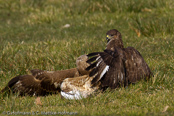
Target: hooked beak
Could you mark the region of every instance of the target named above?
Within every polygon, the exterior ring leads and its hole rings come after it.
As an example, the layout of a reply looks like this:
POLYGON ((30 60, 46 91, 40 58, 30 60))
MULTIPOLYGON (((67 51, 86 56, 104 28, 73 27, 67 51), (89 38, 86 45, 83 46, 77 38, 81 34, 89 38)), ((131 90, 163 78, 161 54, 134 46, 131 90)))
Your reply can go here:
POLYGON ((108 42, 109 42, 111 37, 110 37, 108 34, 106 38, 108 44, 108 42))

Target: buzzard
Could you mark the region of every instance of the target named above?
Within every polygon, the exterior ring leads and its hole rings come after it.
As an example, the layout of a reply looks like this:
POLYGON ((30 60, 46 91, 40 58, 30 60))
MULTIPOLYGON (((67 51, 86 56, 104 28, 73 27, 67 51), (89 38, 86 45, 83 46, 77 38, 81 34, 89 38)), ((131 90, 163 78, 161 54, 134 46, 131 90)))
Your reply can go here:
POLYGON ((92 79, 91 83, 94 84, 100 81, 101 83, 101 89, 105 89, 109 87, 112 89, 122 86, 126 86, 130 84, 131 83, 135 83, 140 80, 144 79, 148 79, 153 75, 149 67, 145 61, 142 56, 135 48, 131 47, 124 48, 121 34, 118 30, 114 29, 113 29, 111 30, 110 30, 106 33, 107 37, 106 36, 107 44, 106 49, 102 52, 97 52, 91 53, 86 56, 91 57, 92 57, 86 62, 92 64, 86 69, 89 70, 87 71, 92 70, 89 75, 90 77, 94 75, 93 81, 92 79))
POLYGON ((43 96, 52 93, 60 92, 60 86, 62 82, 65 78, 72 78, 77 76, 84 75, 88 74, 90 72, 85 70, 89 65, 89 64, 85 62, 89 59, 88 58, 86 55, 81 55, 83 56, 78 57, 76 61, 76 63, 77 67, 75 68, 65 70, 55 71, 47 71, 35 69, 36 70, 31 70, 32 75, 20 75, 13 78, 9 81, 7 85, 1 92, 2 93, 6 91, 10 92, 11 91, 14 93, 19 92, 19 95, 39 96, 43 96))
POLYGON ((91 58, 87 60, 87 63, 91 65, 86 68, 86 70, 90 72, 88 75, 72 78, 68 78, 63 81, 61 85, 61 94, 64 98, 69 99, 78 99, 85 98, 92 94, 93 93, 98 90, 104 90, 109 87, 109 88, 114 89, 121 86, 127 86, 131 83, 135 83, 140 80, 143 79, 147 79, 151 77, 152 73, 150 69, 145 61, 141 55, 135 48, 131 47, 124 48, 121 34, 118 30, 114 29, 111 29, 113 30, 109 30, 106 34, 107 36, 106 38, 107 42, 106 49, 102 52, 96 52, 90 53, 86 56, 91 58))
POLYGON ((61 88, 61 95, 63 98, 70 99, 79 99, 86 98, 90 95, 95 93, 95 92, 99 90, 99 86, 100 84, 98 81, 97 85, 96 83, 94 87, 91 83, 91 82, 93 78, 94 77, 90 77, 89 75, 85 75, 81 76, 72 78, 67 78, 64 80, 63 81, 60 88, 61 88))

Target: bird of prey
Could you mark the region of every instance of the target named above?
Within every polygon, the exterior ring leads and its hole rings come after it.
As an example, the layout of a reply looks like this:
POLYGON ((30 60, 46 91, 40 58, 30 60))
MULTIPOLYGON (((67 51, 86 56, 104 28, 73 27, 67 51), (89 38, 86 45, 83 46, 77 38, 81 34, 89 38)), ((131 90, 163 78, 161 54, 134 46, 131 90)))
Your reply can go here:
POLYGON ((72 78, 68 78, 63 81, 61 85, 61 94, 64 98, 69 99, 78 99, 85 98, 94 93, 95 91, 100 90, 104 90, 108 88, 114 89, 121 86, 126 86, 130 84, 131 83, 135 83, 140 80, 143 79, 147 79, 151 77, 152 73, 150 69, 145 61, 141 55, 135 48, 131 47, 124 48, 121 34, 118 30, 114 29, 110 30, 106 33, 107 37, 106 36, 107 44, 105 50, 102 52, 97 52, 89 53, 87 56, 91 58, 86 62, 91 65, 87 67, 86 70, 90 72, 88 75, 72 78))
POLYGON ((85 70, 89 65, 89 64, 85 62, 89 59, 88 58, 86 55, 81 55, 83 56, 78 57, 76 61, 76 66, 78 67, 74 68, 65 70, 55 71, 47 71, 35 69, 36 70, 31 70, 32 75, 20 75, 13 78, 9 81, 7 85, 1 92, 2 93, 6 91, 16 93, 18 92, 20 96, 21 95, 38 96, 43 96, 51 93, 55 93, 60 92, 60 86, 62 82, 65 78, 72 78, 74 77, 88 74, 90 72, 85 70))
POLYGON ((96 83, 94 87, 91 83, 91 82, 93 78, 94 77, 90 77, 89 74, 87 75, 80 76, 78 77, 70 78, 66 78, 62 83, 60 89, 61 87, 61 96, 66 99, 79 99, 86 98, 92 94, 93 94, 99 90, 100 82, 97 83, 97 85, 96 83))
POLYGON ((112 89, 122 86, 126 86, 130 84, 131 83, 135 83, 140 80, 144 79, 144 80, 148 79, 153 75, 149 67, 145 61, 142 56, 135 48, 131 47, 124 48, 121 34, 118 30, 114 29, 110 30, 106 33, 107 37, 106 36, 107 44, 106 49, 102 52, 97 52, 91 53, 86 56, 91 57, 92 57, 86 62, 92 64, 86 69, 88 70, 92 70, 89 75, 90 76, 95 76, 91 83, 94 84, 100 81, 101 83, 101 87, 104 89, 109 87, 112 89))

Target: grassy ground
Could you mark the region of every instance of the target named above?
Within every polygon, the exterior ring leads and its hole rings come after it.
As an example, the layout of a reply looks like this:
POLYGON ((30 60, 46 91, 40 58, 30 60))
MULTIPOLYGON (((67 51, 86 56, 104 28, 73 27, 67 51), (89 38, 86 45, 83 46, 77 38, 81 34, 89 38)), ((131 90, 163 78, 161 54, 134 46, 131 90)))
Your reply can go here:
POLYGON ((78 0, 74 1, 66 0, 7 0, 9 1, 0 0, 0 84, 0 89, 2 89, 12 77, 21 74, 26 74, 31 69, 56 70, 61 70, 75 67, 75 61, 78 56, 95 51, 102 51, 105 47, 106 43, 105 38, 105 33, 110 29, 117 28, 122 34, 125 47, 132 46, 136 48, 141 53, 155 75, 149 82, 140 82, 127 88, 120 88, 111 92, 107 91, 106 93, 96 95, 92 97, 78 101, 74 100, 62 100, 59 95, 52 95, 45 97, 40 97, 41 99, 42 105, 35 105, 35 97, 18 97, 15 95, 7 97, 0 96, 0 113, 9 113, 24 112, 43 114, 43 113, 56 112, 63 113, 72 112, 79 115, 174 115, 174 59, 174 5, 173 0, 131 0, 78 0), (68 27, 64 26, 67 24, 71 25, 68 27))

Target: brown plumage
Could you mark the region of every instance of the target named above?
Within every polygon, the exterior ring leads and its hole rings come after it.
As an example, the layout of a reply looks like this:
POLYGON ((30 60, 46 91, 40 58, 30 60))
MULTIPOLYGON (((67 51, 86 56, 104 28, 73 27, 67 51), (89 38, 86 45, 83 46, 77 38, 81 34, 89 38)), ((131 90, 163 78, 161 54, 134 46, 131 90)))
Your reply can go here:
POLYGON ((60 91, 60 86, 62 82, 65 78, 71 78, 76 77, 82 75, 88 74, 90 72, 85 70, 89 65, 89 64, 85 62, 89 59, 88 58, 86 55, 83 55, 78 58, 77 58, 76 62, 77 68, 67 69, 68 70, 52 71, 47 71, 35 69, 36 70, 31 70, 32 75, 22 75, 12 78, 8 83, 8 84, 1 92, 7 91, 9 90, 13 92, 13 93, 18 92, 19 92, 20 95, 22 95, 26 94, 31 96, 35 95, 37 96, 42 95, 46 95, 49 93, 61 92, 60 91))
POLYGON ((130 83, 134 83, 142 79, 150 78, 152 74, 148 66, 141 55, 137 50, 132 47, 124 48, 120 32, 114 29, 107 32, 107 44, 106 49, 102 52, 97 52, 91 53, 86 56, 91 57, 87 62, 87 63, 92 64, 86 68, 86 70, 91 72, 87 75, 81 76, 73 78, 68 78, 63 81, 61 85, 61 94, 64 98, 69 99, 78 99, 85 98, 92 94, 96 91, 101 90, 99 89, 104 90, 109 87, 113 89, 122 86, 126 86, 130 83))
POLYGON ((109 87, 113 89, 122 86, 126 86, 131 83, 135 83, 142 79, 149 79, 152 75, 150 69, 139 52, 132 47, 124 48, 120 32, 114 29, 107 32, 107 44, 106 49, 102 52, 97 52, 88 54, 77 59, 77 68, 60 71, 52 72, 37 70, 32 70, 32 75, 28 75, 18 76, 14 78, 10 81, 5 89, 10 88, 14 92, 18 91, 22 93, 26 93, 30 95, 44 95, 50 92, 56 92, 61 90, 61 94, 64 98, 69 99, 79 99, 87 97, 96 91, 100 89, 105 89, 109 87), (92 57, 89 60, 88 57, 92 57))
POLYGON ((81 76, 73 78, 67 78, 62 82, 61 87, 61 96, 67 99, 80 99, 85 98, 89 96, 99 89, 100 82, 98 82, 93 88, 93 84, 92 86, 91 82, 93 78, 94 77, 90 77, 89 75, 85 75, 81 76))
POLYGON ((130 84, 131 83, 135 83, 140 80, 143 79, 147 79, 151 77, 152 73, 150 69, 145 61, 141 55, 135 48, 131 47, 124 48, 121 36, 121 33, 115 29, 112 29, 106 33, 107 36, 106 41, 107 39, 107 44, 106 48, 103 52, 99 52, 91 53, 86 56, 91 57, 87 62, 91 64, 87 69, 88 70, 92 70, 89 76, 94 76, 94 79, 92 80, 92 84, 98 83, 100 80, 101 84, 101 87, 104 89, 108 87, 112 88, 113 89, 122 86, 126 86, 130 84))

